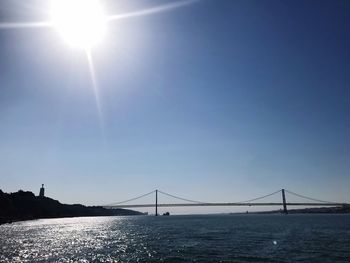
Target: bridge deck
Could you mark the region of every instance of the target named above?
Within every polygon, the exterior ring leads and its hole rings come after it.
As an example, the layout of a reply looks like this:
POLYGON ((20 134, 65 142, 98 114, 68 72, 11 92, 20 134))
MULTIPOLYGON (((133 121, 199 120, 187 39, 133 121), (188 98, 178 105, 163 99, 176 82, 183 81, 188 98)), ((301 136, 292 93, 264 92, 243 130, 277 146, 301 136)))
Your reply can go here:
MULTIPOLYGON (((158 204, 158 207, 187 207, 192 206, 190 207, 199 206, 208 206, 206 207, 213 206, 283 206, 283 205, 282 201, 281 203, 188 203, 166 204, 158 204)), ((350 204, 342 203, 286 203, 287 206, 339 206, 348 205, 350 204)), ((135 204, 133 205, 124 205, 106 206, 103 207, 111 209, 118 208, 134 208, 151 207, 155 207, 155 204, 135 204)))

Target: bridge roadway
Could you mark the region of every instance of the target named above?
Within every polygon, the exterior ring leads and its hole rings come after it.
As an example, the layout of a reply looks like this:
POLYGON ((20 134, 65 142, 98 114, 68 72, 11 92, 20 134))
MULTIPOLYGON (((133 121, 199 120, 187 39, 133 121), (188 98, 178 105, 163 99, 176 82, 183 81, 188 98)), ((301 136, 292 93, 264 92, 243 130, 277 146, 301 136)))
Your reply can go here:
MULTIPOLYGON (((271 203, 177 203, 171 204, 167 203, 163 204, 157 204, 158 207, 181 207, 208 206, 206 207, 213 206, 283 206, 283 202, 277 202, 273 203, 269 202, 271 203)), ((343 203, 286 203, 287 206, 340 206, 347 205, 349 204, 343 203)), ((120 205, 108 206, 104 206, 104 208, 112 209, 121 208, 135 208, 150 207, 154 207, 157 205, 153 204, 133 204, 135 205, 129 204, 131 205, 120 205)))

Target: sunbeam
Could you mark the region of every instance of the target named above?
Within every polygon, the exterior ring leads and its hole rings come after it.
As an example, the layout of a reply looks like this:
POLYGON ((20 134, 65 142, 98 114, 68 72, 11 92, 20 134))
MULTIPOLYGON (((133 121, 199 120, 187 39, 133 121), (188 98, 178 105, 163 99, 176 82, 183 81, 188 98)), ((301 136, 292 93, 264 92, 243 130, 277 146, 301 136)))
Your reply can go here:
POLYGON ((101 129, 103 129, 103 117, 100 99, 97 81, 96 78, 95 70, 90 49, 87 49, 86 52, 87 59, 89 70, 91 82, 94 94, 96 105, 96 106, 98 113, 101 129))
POLYGON ((21 29, 36 28, 51 27, 53 26, 52 22, 46 21, 42 21, 44 22, 22 22, 4 23, 0 23, 0 29, 21 29))
POLYGON ((200 1, 198 0, 185 0, 179 2, 162 5, 138 11, 123 14, 113 15, 107 17, 107 21, 120 20, 118 19, 130 18, 134 17, 150 15, 163 12, 168 11, 185 6, 200 1))

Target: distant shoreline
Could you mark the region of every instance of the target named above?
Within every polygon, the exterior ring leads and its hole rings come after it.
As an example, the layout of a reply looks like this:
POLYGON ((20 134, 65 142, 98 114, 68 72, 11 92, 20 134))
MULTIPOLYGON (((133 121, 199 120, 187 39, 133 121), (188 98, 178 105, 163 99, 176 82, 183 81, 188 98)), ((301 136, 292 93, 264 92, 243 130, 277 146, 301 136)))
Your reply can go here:
POLYGON ((63 204, 58 201, 48 197, 42 196, 40 197, 36 196, 31 192, 21 190, 14 193, 5 193, 0 190, 0 224, 39 219, 61 218, 78 217, 101 216, 117 216, 140 215, 144 215, 144 213, 127 209, 109 209, 99 206, 86 206, 79 204, 67 205, 69 204, 63 204))
MULTIPOLYGON (((0 216, 0 225, 6 224, 10 224, 18 222, 22 222, 43 219, 61 219, 66 218, 89 217, 101 217, 124 216, 141 216, 146 214, 142 213, 141 214, 129 215, 90 215, 82 216, 84 215, 74 216, 67 216, 51 217, 29 218, 18 218, 14 219, 6 218, 1 218, 0 216)), ((220 213, 198 214, 181 214, 171 215, 174 216, 192 216, 196 215, 200 216, 207 215, 211 216, 220 215, 280 215, 284 215, 284 214, 276 210, 277 211, 267 211, 255 212, 251 212, 245 213, 247 212, 227 213, 220 213)), ((342 212, 317 212, 315 211, 311 212, 297 211, 298 209, 293 209, 286 215, 301 215, 305 214, 314 215, 342 215, 350 214, 350 211, 342 212)))
MULTIPOLYGON (((288 209, 288 214, 345 214, 350 213, 350 206, 348 205, 343 205, 343 206, 323 207, 310 208, 294 209, 288 209)), ((267 214, 281 213, 281 210, 275 210, 273 211, 269 211, 256 212, 254 213, 267 214)))

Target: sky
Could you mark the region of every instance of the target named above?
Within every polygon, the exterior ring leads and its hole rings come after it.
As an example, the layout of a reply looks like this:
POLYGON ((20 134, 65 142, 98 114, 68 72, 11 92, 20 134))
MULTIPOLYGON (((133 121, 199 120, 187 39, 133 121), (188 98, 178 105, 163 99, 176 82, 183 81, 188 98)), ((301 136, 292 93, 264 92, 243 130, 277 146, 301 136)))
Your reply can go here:
MULTIPOLYGON (((45 183, 46 195, 65 203, 80 203, 88 205, 100 205, 121 201, 157 189, 191 199, 211 202, 240 201, 267 194, 282 188, 323 200, 350 202, 348 191, 350 187, 350 89, 350 1, 306 1, 200 0, 169 10, 148 15, 131 17, 110 22, 104 41, 91 50, 99 97, 100 109, 97 104, 85 51, 70 47, 53 28, 0 29, 0 189, 8 193, 22 189, 39 193, 40 184, 45 183)), ((42 21, 48 18, 46 0, 0 0, 0 23, 42 21)), ((101 0, 107 15, 128 13, 179 1, 125 1, 101 0)), ((225 211, 219 207, 216 212, 225 211)))

